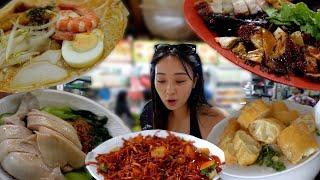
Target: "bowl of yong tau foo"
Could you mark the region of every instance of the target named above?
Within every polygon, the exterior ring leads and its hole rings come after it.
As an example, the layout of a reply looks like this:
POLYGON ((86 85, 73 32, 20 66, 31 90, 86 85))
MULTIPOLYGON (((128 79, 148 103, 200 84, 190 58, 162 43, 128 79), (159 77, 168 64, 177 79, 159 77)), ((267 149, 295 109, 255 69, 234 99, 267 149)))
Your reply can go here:
POLYGON ((320 170, 320 153, 319 149, 320 139, 317 122, 314 117, 314 108, 287 101, 281 101, 267 102, 260 99, 245 105, 240 111, 218 123, 212 130, 207 139, 216 144, 225 152, 226 164, 222 173, 221 178, 226 179, 287 179, 291 178, 298 179, 314 179, 320 170))

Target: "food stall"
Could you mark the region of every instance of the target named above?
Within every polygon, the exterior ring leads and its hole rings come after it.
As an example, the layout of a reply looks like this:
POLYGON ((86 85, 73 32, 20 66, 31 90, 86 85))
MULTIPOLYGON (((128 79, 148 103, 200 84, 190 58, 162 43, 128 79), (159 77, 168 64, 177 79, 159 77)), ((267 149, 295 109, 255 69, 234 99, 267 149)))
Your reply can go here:
POLYGON ((7 0, 0 3, 0 180, 33 180, 53 179, 57 180, 156 179, 208 179, 239 180, 256 179, 268 180, 293 179, 320 179, 320 102, 320 87, 319 83, 320 65, 320 3, 315 1, 283 0, 178 0, 174 1, 152 0, 125 1, 117 0, 57 0, 53 1, 33 0, 7 0), (178 104, 180 96, 188 87, 191 91, 183 105, 178 104), (174 56, 164 56, 151 65, 154 55, 168 53, 174 56), (166 57, 174 58, 169 64, 160 70, 160 63, 169 61, 166 57), (186 86, 188 80, 187 75, 192 81, 192 86, 186 86), (195 92, 200 77, 200 92, 195 92), (188 74, 195 74, 195 80, 188 74), (202 104, 198 104, 200 95, 202 104), (167 92, 164 99, 162 92, 167 92))

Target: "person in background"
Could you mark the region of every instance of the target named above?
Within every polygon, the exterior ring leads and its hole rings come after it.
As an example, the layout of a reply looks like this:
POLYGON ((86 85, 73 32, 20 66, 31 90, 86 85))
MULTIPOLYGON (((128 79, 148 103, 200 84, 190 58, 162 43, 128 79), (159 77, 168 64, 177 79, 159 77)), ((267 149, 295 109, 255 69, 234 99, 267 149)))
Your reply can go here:
POLYGON ((142 130, 153 129, 161 129, 189 134, 197 137, 206 139, 212 128, 215 125, 224 118, 224 114, 217 108, 212 106, 208 103, 204 94, 204 85, 202 65, 199 57, 196 51, 196 46, 192 44, 180 44, 176 45, 164 44, 159 44, 155 46, 155 52, 151 64, 150 75, 152 98, 145 106, 140 116, 140 122, 142 130))
POLYGON ((287 100, 294 101, 300 104, 304 105, 315 106, 317 102, 312 98, 304 94, 304 90, 302 89, 297 88, 293 88, 292 91, 292 96, 287 99, 287 100))
POLYGON ((129 128, 132 128, 134 123, 133 121, 133 117, 131 111, 130 111, 127 99, 127 92, 123 90, 118 93, 116 100, 115 112, 126 124, 129 128))

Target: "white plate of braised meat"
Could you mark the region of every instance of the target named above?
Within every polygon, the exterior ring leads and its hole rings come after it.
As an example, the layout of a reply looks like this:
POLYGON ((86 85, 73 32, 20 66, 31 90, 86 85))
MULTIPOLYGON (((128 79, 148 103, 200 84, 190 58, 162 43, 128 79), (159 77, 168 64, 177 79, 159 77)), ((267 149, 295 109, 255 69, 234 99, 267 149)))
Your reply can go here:
POLYGON ((294 4, 290 2, 281 3, 277 0, 186 0, 184 6, 185 16, 186 20, 192 29, 208 44, 222 55, 235 64, 253 73, 276 82, 305 89, 319 90, 320 86, 319 82, 320 78, 320 13, 310 9, 302 2, 294 4))

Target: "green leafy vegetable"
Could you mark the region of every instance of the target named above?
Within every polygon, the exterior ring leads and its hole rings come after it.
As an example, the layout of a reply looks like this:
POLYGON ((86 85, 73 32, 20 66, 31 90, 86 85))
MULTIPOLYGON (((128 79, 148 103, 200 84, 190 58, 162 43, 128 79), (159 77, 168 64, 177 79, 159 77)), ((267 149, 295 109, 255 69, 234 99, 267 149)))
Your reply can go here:
POLYGON ((103 116, 98 116, 93 113, 89 111, 83 110, 72 110, 72 113, 76 115, 80 116, 86 119, 86 120, 90 125, 97 126, 103 126, 107 123, 108 119, 107 117, 103 116))
POLYGON ((72 172, 65 174, 65 179, 68 180, 91 180, 92 178, 88 173, 84 172, 72 172))
POLYGON ((282 171, 286 169, 286 168, 283 162, 279 161, 279 158, 277 158, 281 155, 270 146, 266 145, 265 144, 262 148, 262 149, 256 162, 257 164, 261 166, 264 165, 268 167, 270 167, 276 170, 277 171, 282 171))
POLYGON ((82 168, 74 170, 71 172, 65 174, 64 177, 65 175, 65 180, 91 180, 95 179, 90 175, 90 172, 89 174, 83 166, 82 168))
MULTIPOLYGON (((92 127, 90 131, 90 134, 93 138, 92 142, 89 143, 94 147, 95 147, 108 139, 112 138, 109 133, 107 129, 104 127, 108 120, 109 119, 105 116, 98 116, 93 113, 89 111, 83 110, 74 110, 68 107, 46 107, 42 109, 42 110, 59 117, 64 120, 71 122, 78 120, 79 118, 82 119, 88 123, 92 127)), ((94 179, 86 172, 87 171, 83 168, 76 170, 66 174, 65 177, 66 180, 89 180, 94 179)), ((106 165, 102 165, 101 167, 100 165, 101 170, 106 171, 107 171, 107 167, 106 165)))
POLYGON ((54 115, 62 119, 67 120, 71 120, 81 117, 78 115, 74 114, 73 110, 71 108, 67 107, 46 107, 41 110, 44 111, 54 115))
POLYGON ((91 135, 93 136, 93 140, 92 144, 94 148, 95 147, 108 139, 112 138, 108 131, 104 126, 107 124, 108 118, 105 116, 98 116, 89 111, 83 110, 72 110, 74 114, 75 114, 82 117, 83 118, 93 127, 91 133, 91 135))
POLYGON ((294 26, 299 26, 301 31, 311 35, 313 37, 318 40, 320 40, 320 12, 315 12, 309 9, 306 4, 305 4, 301 2, 300 3, 294 4, 287 3, 283 3, 281 8, 279 11, 275 9, 271 8, 266 10, 267 15, 268 14, 270 21, 271 22, 277 25, 294 26))
POLYGON ((320 130, 318 129, 316 129, 316 135, 319 136, 320 136, 320 130))
POLYGON ((98 116, 93 113, 89 111, 83 110, 74 110, 68 107, 46 107, 41 110, 47 112, 67 121, 73 121, 80 117, 82 118, 88 123, 92 126, 90 134, 92 135, 93 139, 92 143, 92 147, 95 147, 108 139, 112 138, 109 133, 107 129, 103 126, 107 123, 108 119, 106 116, 98 116))

